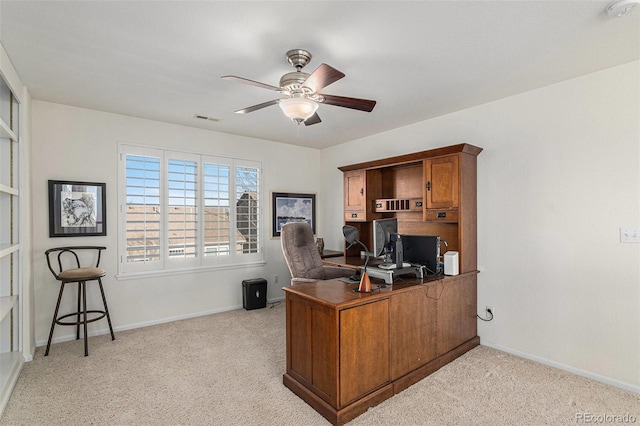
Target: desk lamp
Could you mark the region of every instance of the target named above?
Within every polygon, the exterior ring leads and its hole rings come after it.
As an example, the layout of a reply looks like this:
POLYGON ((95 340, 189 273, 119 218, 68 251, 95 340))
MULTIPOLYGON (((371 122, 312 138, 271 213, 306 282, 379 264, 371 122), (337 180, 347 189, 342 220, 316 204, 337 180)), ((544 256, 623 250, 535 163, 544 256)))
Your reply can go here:
POLYGON ((369 259, 369 251, 367 247, 359 240, 359 233, 358 229, 353 226, 345 225, 343 228, 343 234, 346 240, 349 244, 347 251, 353 244, 358 243, 364 248, 366 257, 364 267, 362 272, 361 277, 360 283, 357 290, 359 292, 367 293, 371 292, 371 285, 369 277, 366 271, 367 266, 369 259))

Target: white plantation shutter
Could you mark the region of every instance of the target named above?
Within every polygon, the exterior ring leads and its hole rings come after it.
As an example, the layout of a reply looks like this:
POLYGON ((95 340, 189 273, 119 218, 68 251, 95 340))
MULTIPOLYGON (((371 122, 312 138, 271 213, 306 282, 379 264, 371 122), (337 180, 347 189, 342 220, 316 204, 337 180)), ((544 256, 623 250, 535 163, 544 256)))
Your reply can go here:
POLYGON ((231 244, 230 225, 231 210, 230 205, 230 188, 231 182, 230 169, 230 165, 224 164, 207 163, 203 163, 204 207, 204 257, 212 257, 229 256, 231 244))
POLYGON ((256 167, 242 166, 238 165, 235 170, 236 174, 235 182, 236 186, 236 229, 238 233, 238 237, 241 243, 237 245, 238 254, 247 254, 258 253, 259 249, 259 227, 260 223, 259 218, 259 171, 256 167))
POLYGON ((172 259, 183 259, 194 258, 198 255, 197 250, 198 213, 197 192, 197 165, 195 161, 190 161, 170 159, 168 163, 168 176, 167 193, 168 204, 167 208, 168 256, 172 259))
POLYGON ((133 155, 125 155, 126 175, 126 202, 124 214, 125 218, 126 251, 125 262, 130 263, 161 262, 161 236, 160 231, 161 217, 160 212, 161 206, 160 197, 161 191, 160 186, 161 182, 160 177, 161 159, 156 157, 133 155))
POLYGON ((264 261, 261 244, 260 227, 260 183, 261 163, 120 144, 121 160, 119 194, 121 214, 119 218, 120 236, 119 244, 120 256, 119 274, 138 273, 179 269, 184 270, 219 265, 245 264, 264 261))

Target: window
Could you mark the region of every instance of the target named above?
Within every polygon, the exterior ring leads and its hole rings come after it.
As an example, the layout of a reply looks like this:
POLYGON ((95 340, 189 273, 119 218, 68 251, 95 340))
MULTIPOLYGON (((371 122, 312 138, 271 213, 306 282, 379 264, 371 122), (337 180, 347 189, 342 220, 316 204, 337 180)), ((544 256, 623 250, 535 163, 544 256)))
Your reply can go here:
POLYGON ((123 274, 150 271, 164 271, 199 268, 220 265, 245 264, 262 260, 260 209, 260 181, 261 167, 259 162, 255 162, 120 144, 120 183, 119 187, 120 213, 119 217, 120 239, 120 264, 119 273, 123 274))

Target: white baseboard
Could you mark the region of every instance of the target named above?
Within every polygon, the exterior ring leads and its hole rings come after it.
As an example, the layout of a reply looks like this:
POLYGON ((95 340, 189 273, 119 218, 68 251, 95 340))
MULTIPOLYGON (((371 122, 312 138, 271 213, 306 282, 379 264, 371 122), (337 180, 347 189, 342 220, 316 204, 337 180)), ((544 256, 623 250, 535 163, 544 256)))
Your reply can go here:
MULTIPOLYGON (((242 305, 237 305, 206 311, 178 316, 165 318, 149 321, 118 326, 114 327, 114 333, 127 330, 151 326, 156 325, 203 316, 235 310, 242 309, 242 305)), ((52 344, 76 340, 75 328, 68 328, 71 330, 70 334, 52 338, 52 344)), ((106 327, 89 332, 89 337, 102 335, 110 333, 108 327, 106 327)), ((276 303, 284 300, 284 296, 279 298, 269 299, 267 303, 276 303)), ((48 340, 36 340, 36 346, 46 346, 48 340)))
POLYGON ((594 373, 557 362, 544 358, 522 352, 509 348, 498 345, 494 343, 485 341, 481 339, 481 345, 496 349, 519 357, 527 359, 565 371, 584 377, 603 383, 625 390, 638 394, 640 394, 640 386, 631 384, 594 373))

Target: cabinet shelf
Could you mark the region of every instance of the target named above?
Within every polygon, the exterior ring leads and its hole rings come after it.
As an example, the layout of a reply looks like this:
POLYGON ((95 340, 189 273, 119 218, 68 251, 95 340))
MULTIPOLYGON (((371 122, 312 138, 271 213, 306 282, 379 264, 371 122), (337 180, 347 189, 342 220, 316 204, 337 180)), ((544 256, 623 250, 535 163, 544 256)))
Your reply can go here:
POLYGON ((17 304, 18 298, 17 296, 5 296, 0 298, 0 321, 3 321, 5 318, 17 304))

